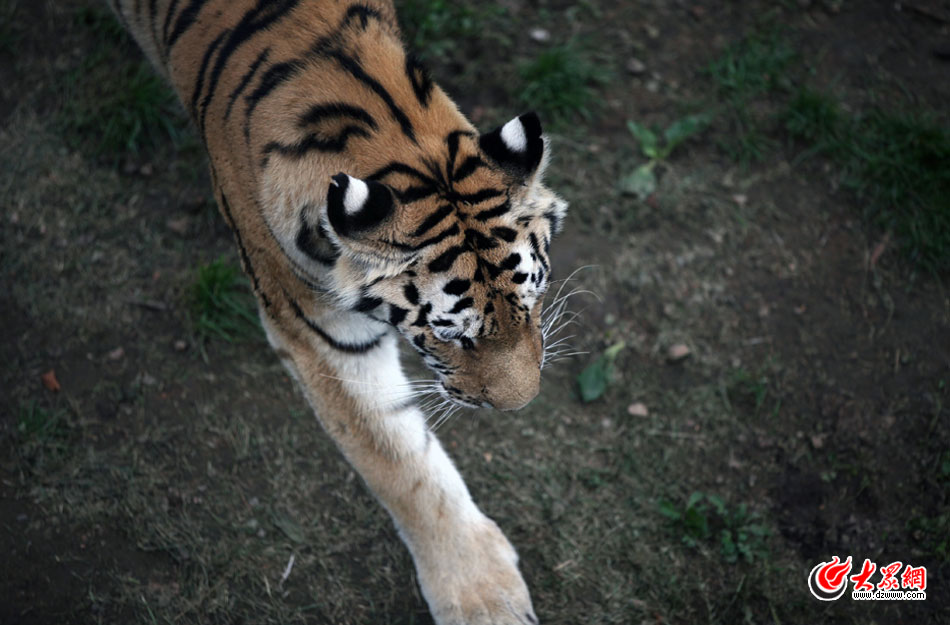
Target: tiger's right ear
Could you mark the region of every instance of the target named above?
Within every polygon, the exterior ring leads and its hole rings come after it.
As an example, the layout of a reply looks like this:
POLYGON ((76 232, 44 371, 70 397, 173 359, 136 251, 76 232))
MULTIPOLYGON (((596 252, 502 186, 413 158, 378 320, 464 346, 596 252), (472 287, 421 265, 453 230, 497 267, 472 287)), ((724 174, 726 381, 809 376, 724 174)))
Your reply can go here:
POLYGON ((326 220, 331 239, 339 249, 355 259, 379 266, 394 262, 399 263, 405 262, 415 251, 410 247, 396 243, 395 222, 395 198, 388 186, 377 181, 366 181, 339 172, 331 178, 327 194, 326 220))
POLYGON ((543 159, 545 146, 539 117, 533 112, 529 112, 513 119, 492 131, 481 135, 479 141, 482 151, 500 166, 519 177, 527 178, 537 170, 543 159))
POLYGON ((339 172, 332 177, 327 196, 327 214, 330 224, 335 232, 342 237, 359 238, 361 234, 379 227, 394 211, 394 198, 392 192, 384 184, 374 181, 364 181, 339 172))

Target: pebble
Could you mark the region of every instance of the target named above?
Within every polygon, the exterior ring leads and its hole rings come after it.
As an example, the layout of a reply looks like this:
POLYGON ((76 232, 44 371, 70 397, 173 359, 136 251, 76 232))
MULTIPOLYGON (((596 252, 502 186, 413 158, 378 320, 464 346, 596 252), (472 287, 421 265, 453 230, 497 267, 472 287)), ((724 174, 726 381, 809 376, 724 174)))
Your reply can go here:
POLYGON ((537 42, 546 42, 550 40, 551 36, 549 31, 543 28, 537 27, 530 30, 529 34, 532 39, 537 42))
POLYGON ((631 57, 627 62, 626 67, 627 71, 631 74, 636 76, 643 74, 646 70, 646 66, 644 62, 639 59, 635 57, 631 57))
POLYGON ((649 410, 645 404, 641 402, 636 402, 631 404, 627 407, 627 411, 629 415, 637 417, 645 417, 649 416, 649 410))
POLYGON ((107 355, 107 359, 111 361, 117 361, 122 359, 125 355, 124 348, 120 346, 110 351, 107 355))
POLYGON ((173 345, 175 350, 179 352, 183 352, 187 349, 187 345, 186 341, 182 339, 177 339, 173 345))
POLYGON ((670 362, 677 362, 683 360, 691 354, 691 349, 686 345, 681 343, 671 346, 668 350, 667 355, 670 362))

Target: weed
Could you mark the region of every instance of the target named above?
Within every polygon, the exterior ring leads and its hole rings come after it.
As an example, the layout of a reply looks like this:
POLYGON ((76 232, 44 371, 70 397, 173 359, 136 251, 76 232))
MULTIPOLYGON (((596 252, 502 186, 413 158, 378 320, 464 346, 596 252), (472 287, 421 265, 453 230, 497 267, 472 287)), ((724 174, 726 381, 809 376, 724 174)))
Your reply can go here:
POLYGON ((253 297, 250 292, 245 278, 238 268, 222 257, 199 268, 189 293, 190 304, 195 332, 202 341, 206 341, 212 337, 217 337, 230 342, 240 338, 248 338, 261 332, 253 297))
POLYGON ((542 52, 533 59, 520 65, 519 72, 523 85, 518 97, 528 107, 542 111, 556 123, 565 123, 577 113, 588 120, 592 115, 596 99, 596 87, 609 82, 610 72, 591 58, 589 53, 577 42, 573 41, 566 44, 552 47, 542 52))
POLYGON ((907 528, 921 547, 943 562, 950 562, 950 511, 946 511, 941 514, 932 517, 922 516, 911 519, 907 524, 907 528))
POLYGON ((723 142, 721 146, 730 157, 745 165, 762 159, 767 150, 771 147, 769 139, 763 131, 761 117, 750 104, 753 98, 787 85, 788 79, 786 73, 796 55, 793 49, 775 27, 769 27, 757 30, 731 46, 705 69, 716 84, 718 94, 724 102, 732 140, 723 142))
POLYGON ((788 133, 794 137, 812 144, 819 150, 833 149, 838 144, 842 123, 842 113, 838 102, 832 97, 807 87, 802 87, 788 103, 785 110, 780 116, 788 133))
POLYGON ((448 0, 406 0, 399 4, 398 13, 405 29, 410 46, 424 59, 444 58, 454 52, 460 40, 475 37, 482 31, 483 15, 468 5, 448 0))
POLYGON ((614 362, 618 354, 626 346, 623 341, 610 347, 595 361, 586 367, 577 377, 582 402, 591 402, 603 395, 612 376, 614 362))
POLYGON ((786 71, 796 55, 793 49, 776 28, 765 28, 754 32, 730 47, 708 67, 707 71, 716 83, 721 96, 734 101, 747 99, 752 96, 763 93, 784 85, 786 71))
MULTIPOLYGON (((763 373, 754 374, 740 368, 733 371, 728 381, 726 390, 728 402, 730 407, 738 405, 751 405, 757 416, 764 407, 769 396, 769 378, 763 373)), ((777 412, 778 402, 773 413, 777 412)))
POLYGON ((77 12, 75 20, 97 41, 94 50, 84 58, 83 62, 66 76, 66 100, 60 115, 60 124, 73 141, 92 140, 98 153, 111 155, 138 151, 141 147, 155 145, 164 135, 176 139, 181 133, 182 120, 177 112, 174 93, 146 62, 133 53, 134 60, 125 60, 132 48, 130 40, 111 13, 100 9, 88 8, 77 12))
POLYGON ((17 45, 22 37, 22 33, 17 24, 16 15, 17 6, 15 2, 2 2, 0 5, 0 53, 14 53, 17 45))
POLYGON ((48 470, 62 459, 68 447, 69 428, 66 422, 66 415, 62 411, 44 408, 36 400, 20 403, 17 417, 16 430, 18 441, 18 454, 27 461, 32 470, 41 473, 48 470))
POLYGON ((672 124, 662 133, 663 141, 662 146, 658 135, 654 130, 634 121, 627 120, 627 127, 637 140, 643 155, 649 159, 647 163, 641 165, 630 174, 621 179, 621 191, 635 195, 644 200, 656 190, 657 182, 654 170, 656 165, 669 157, 674 149, 689 138, 699 133, 709 125, 712 115, 707 113, 685 116, 672 124))
POLYGON ((764 558, 767 554, 766 540, 770 534, 769 530, 761 521, 755 513, 749 512, 745 504, 740 504, 732 510, 728 508, 723 499, 715 495, 695 491, 688 499, 685 505, 681 508, 664 499, 659 502, 659 509, 662 515, 671 521, 674 531, 679 534, 683 543, 690 547, 697 548, 700 544, 718 540, 720 554, 727 563, 736 563, 741 559, 748 563, 764 558))
POLYGON ((865 217, 887 230, 893 231, 910 257, 926 269, 939 271, 950 268, 950 133, 925 114, 906 112, 897 114, 876 110, 857 116, 845 116, 831 96, 804 89, 789 102, 782 116, 789 134, 809 146, 810 151, 824 153, 836 160, 842 168, 845 183, 866 203, 865 217))

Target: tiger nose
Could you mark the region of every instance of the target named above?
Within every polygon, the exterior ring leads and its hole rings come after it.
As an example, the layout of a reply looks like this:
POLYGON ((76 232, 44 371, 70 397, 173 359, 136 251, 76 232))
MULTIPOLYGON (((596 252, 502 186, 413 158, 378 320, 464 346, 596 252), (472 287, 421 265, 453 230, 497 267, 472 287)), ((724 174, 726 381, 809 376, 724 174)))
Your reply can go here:
POLYGON ((520 368, 510 372, 504 372, 487 387, 486 399, 495 408, 504 411, 512 411, 521 409, 538 395, 540 387, 540 368, 535 366, 520 368))

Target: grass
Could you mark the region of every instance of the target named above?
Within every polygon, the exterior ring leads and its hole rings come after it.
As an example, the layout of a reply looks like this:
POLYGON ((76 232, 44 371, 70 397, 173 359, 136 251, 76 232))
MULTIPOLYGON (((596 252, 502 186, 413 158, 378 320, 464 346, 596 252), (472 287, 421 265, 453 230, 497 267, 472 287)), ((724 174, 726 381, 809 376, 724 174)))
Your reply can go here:
POLYGON ((261 332, 255 304, 246 279, 241 271, 223 256, 222 257, 198 268, 193 282, 189 290, 189 304, 195 333, 204 343, 212 338, 218 338, 230 342, 239 339, 253 337, 261 332))
POLYGON ((842 179, 853 190, 864 205, 863 211, 865 218, 887 231, 893 232, 910 259, 926 270, 940 272, 950 270, 950 130, 942 126, 926 113, 907 111, 897 113, 875 109, 857 114, 846 114, 832 96, 805 88, 789 101, 781 117, 790 136, 807 146, 810 153, 823 153, 839 166, 842 179))
POLYGON ((103 8, 85 8, 75 13, 75 22, 92 41, 92 52, 85 55, 82 61, 64 77, 66 97, 60 116, 60 124, 66 134, 76 144, 88 142, 98 154, 115 156, 151 147, 168 138, 180 138, 184 124, 172 91, 135 48, 125 31, 109 11, 103 8))
POLYGON ((682 507, 665 500, 659 500, 659 512, 667 518, 674 533, 679 536, 682 543, 694 549, 704 545, 718 544, 719 554, 727 564, 735 564, 740 560, 749 563, 769 557, 766 541, 771 532, 761 521, 755 513, 749 511, 745 503, 731 508, 717 495, 693 492, 682 507))
POLYGON ((752 101, 765 94, 786 88, 788 84, 787 71, 796 57, 795 52, 775 26, 758 27, 742 39, 730 46, 706 68, 706 73, 712 78, 726 114, 728 139, 720 141, 720 146, 731 158, 745 165, 762 160, 776 145, 770 138, 764 127, 765 123, 752 101))
POLYGON ((523 105, 542 113, 556 124, 565 124, 577 116, 587 119, 591 118, 598 105, 597 87, 609 82, 610 73, 602 64, 593 59, 589 50, 575 40, 565 44, 552 46, 538 54, 535 58, 519 65, 519 74, 523 85, 517 96, 523 105))
POLYGON ((489 3, 475 7, 469 4, 446 0, 405 0, 397 3, 397 13, 405 32, 409 45, 420 58, 427 60, 442 59, 452 55, 458 51, 460 43, 464 40, 484 36, 484 22, 491 14, 500 12, 500 8, 489 3))

